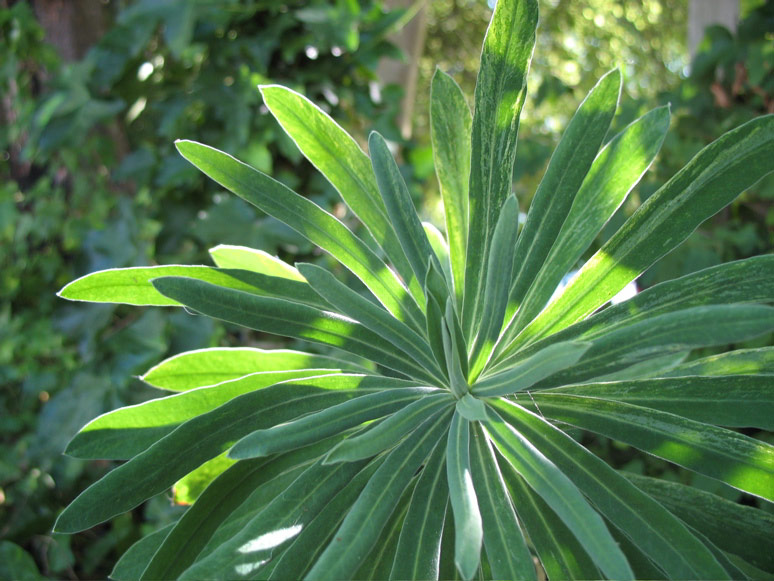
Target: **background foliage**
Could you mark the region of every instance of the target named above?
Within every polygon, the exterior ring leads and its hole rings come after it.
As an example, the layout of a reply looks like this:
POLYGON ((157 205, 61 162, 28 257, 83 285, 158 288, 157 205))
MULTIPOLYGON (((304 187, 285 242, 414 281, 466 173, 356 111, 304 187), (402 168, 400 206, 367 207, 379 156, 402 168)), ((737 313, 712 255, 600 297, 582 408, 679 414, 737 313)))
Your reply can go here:
MULTIPOLYGON (((396 54, 384 36, 399 22, 400 13, 386 13, 380 2, 322 1, 291 3, 232 0, 210 3, 137 1, 110 2, 111 28, 80 62, 64 63, 43 40, 43 32, 28 1, 0 2, 0 92, 3 120, 0 136, 0 299, 0 563, 55 577, 105 577, 116 557, 148 528, 157 528, 176 509, 163 499, 84 536, 49 536, 55 514, 108 465, 60 457, 66 441, 83 423, 102 412, 149 397, 141 382, 132 378, 169 353, 221 343, 255 341, 261 337, 238 337, 207 319, 159 309, 127 309, 101 305, 65 305, 53 295, 67 281, 101 268, 160 263, 207 263, 206 250, 219 242, 261 247, 286 258, 314 260, 307 242, 234 197, 221 194, 173 150, 174 138, 197 139, 234 154, 326 206, 334 199, 327 183, 313 171, 263 108, 255 84, 277 81, 305 93, 358 136, 373 128, 401 142, 391 122, 401 90, 373 91, 379 57, 396 54)), ((515 176, 523 210, 568 117, 600 74, 622 62, 627 83, 618 128, 656 104, 671 102, 674 120, 662 154, 631 199, 643 200, 709 141, 754 116, 772 110, 772 2, 743 4, 747 18, 735 36, 721 29, 710 30, 688 78, 684 42, 686 11, 684 0, 547 2, 541 2, 542 22, 521 135, 515 176)), ((437 197, 428 145, 426 90, 436 63, 453 74, 471 96, 480 44, 490 13, 484 2, 467 0, 429 2, 428 42, 420 71, 415 138, 400 143, 414 196, 437 197)), ((769 176, 643 277, 644 285, 717 263, 771 251, 774 246, 774 184, 769 176)), ((624 447, 601 441, 593 444, 619 465, 632 464, 647 473, 663 473, 665 467, 624 447)))

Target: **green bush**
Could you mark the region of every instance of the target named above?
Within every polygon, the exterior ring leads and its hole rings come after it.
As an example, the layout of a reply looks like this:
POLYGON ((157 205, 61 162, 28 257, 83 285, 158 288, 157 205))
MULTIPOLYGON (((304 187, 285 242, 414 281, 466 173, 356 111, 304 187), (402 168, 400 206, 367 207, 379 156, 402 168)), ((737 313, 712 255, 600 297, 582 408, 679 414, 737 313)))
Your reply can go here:
POLYGON ((59 293, 67 299, 185 307, 189 312, 322 346, 324 352, 219 348, 182 353, 152 368, 142 379, 169 395, 101 416, 85 426, 66 448, 69 455, 127 461, 75 498, 55 524, 60 533, 88 529, 174 487, 178 499, 193 503, 180 518, 135 543, 112 571, 116 579, 149 578, 537 578, 536 560, 549 578, 755 578, 774 571, 768 546, 774 529, 771 513, 680 484, 616 470, 581 444, 584 431, 621 442, 769 502, 774 500, 774 448, 734 428, 774 429, 773 348, 744 349, 697 360, 685 359, 698 348, 739 343, 774 331, 772 255, 719 265, 651 288, 622 303, 608 305, 618 292, 774 167, 774 116, 761 116, 725 134, 700 152, 642 205, 589 260, 557 297, 554 291, 653 162, 669 127, 669 108, 651 110, 604 143, 620 97, 621 74, 612 70, 597 83, 571 120, 532 200, 524 228, 511 188, 519 120, 537 25, 536 1, 500 0, 485 39, 472 116, 453 79, 438 70, 431 86, 431 123, 435 164, 445 206, 446 235, 421 222, 387 143, 378 132, 369 137, 370 158, 331 118, 300 94, 275 84, 261 87, 264 103, 304 155, 331 183, 371 235, 363 239, 318 205, 230 155, 191 140, 177 141, 178 152, 212 179, 293 229, 336 261, 331 270, 301 261, 291 266, 261 251, 221 247, 212 253, 217 267, 161 266, 97 272, 72 282, 59 293), (359 280, 353 289, 336 278, 346 269, 359 280))

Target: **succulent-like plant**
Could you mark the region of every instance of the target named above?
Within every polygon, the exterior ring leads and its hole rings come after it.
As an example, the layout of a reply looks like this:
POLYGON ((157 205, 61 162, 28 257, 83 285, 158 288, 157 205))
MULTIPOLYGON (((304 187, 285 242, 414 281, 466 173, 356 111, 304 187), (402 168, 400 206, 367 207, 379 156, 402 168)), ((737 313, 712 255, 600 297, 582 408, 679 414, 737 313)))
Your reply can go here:
POLYGON ((738 504, 688 486, 617 471, 578 442, 582 430, 622 442, 770 502, 774 500, 774 447, 732 428, 774 429, 774 348, 744 349, 684 362, 696 348, 738 343, 774 330, 774 255, 720 265, 656 286, 614 306, 607 304, 619 291, 748 187, 774 168, 774 116, 757 118, 714 141, 640 207, 555 298, 554 292, 655 158, 670 122, 668 108, 653 109, 604 143, 620 97, 620 72, 604 76, 581 104, 556 149, 521 228, 511 185, 518 127, 537 24, 536 0, 499 0, 484 43, 473 116, 456 82, 439 70, 432 81, 431 120, 435 163, 445 208, 446 236, 420 220, 386 141, 374 132, 368 142, 370 157, 331 119, 303 96, 280 86, 261 86, 265 104, 308 159, 323 173, 369 232, 363 239, 319 206, 223 152, 187 140, 176 143, 181 154, 215 181, 307 237, 363 282, 354 290, 317 264, 286 264, 258 250, 220 246, 211 251, 217 266, 164 266, 103 271, 75 281, 60 291, 65 299, 176 306, 250 328, 323 345, 343 354, 224 347, 184 353, 153 367, 142 379, 172 394, 103 415, 85 426, 66 448, 73 457, 127 460, 77 497, 56 522, 56 531, 78 532, 128 510, 175 485, 207 485, 177 522, 142 539, 127 552, 114 571, 115 578, 258 578, 535 579, 541 568, 549 578, 736 578, 774 572, 772 512, 738 504))

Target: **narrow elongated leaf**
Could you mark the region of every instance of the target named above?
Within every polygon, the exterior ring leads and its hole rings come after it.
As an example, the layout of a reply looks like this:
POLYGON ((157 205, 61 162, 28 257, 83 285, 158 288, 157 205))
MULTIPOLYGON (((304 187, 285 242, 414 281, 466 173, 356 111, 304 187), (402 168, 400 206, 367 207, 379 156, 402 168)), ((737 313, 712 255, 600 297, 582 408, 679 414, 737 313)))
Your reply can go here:
POLYGON ((223 542, 203 558, 198 559, 180 578, 193 580, 217 578, 224 575, 234 578, 253 576, 263 572, 262 568, 277 556, 325 506, 363 467, 363 463, 350 463, 333 466, 325 466, 318 461, 305 470, 282 492, 268 502, 242 526, 238 532, 223 542))
POLYGON ((402 443, 389 454, 366 486, 338 529, 330 543, 307 575, 306 579, 339 579, 351 576, 377 541, 380 533, 390 516, 396 503, 411 480, 416 471, 448 428, 448 413, 429 420, 405 439, 402 443))
MULTIPOLYGON (((519 357, 552 343, 574 339, 589 340, 602 334, 608 333, 623 325, 628 325, 662 314, 697 306, 753 302, 769 302, 774 300, 774 282, 770 274, 774 266, 774 255, 766 255, 714 266, 671 281, 661 283, 643 291, 626 301, 609 307, 558 332, 541 339, 520 352, 519 357)), ((515 341, 514 346, 520 345, 520 341, 515 341)))
POLYGON ((421 280, 413 280, 411 269, 392 228, 378 189, 368 157, 349 134, 317 106, 303 96, 285 87, 273 85, 259 87, 265 103, 273 115, 309 161, 317 168, 339 193, 344 201, 360 219, 384 251, 404 281, 409 281, 409 288, 416 301, 421 301, 421 280))
POLYGON ((238 396, 292 379, 316 377, 336 373, 332 370, 300 370, 296 371, 261 372, 212 386, 200 388, 126 407, 102 415, 85 425, 66 447, 66 454, 79 458, 128 459, 148 448, 154 443, 171 432, 181 423, 197 416, 210 411, 238 396))
POLYGON ((540 495, 575 535, 594 562, 607 577, 615 579, 633 579, 633 574, 624 555, 611 536, 599 514, 591 507, 578 489, 566 475, 537 449, 525 436, 508 424, 500 415, 490 409, 490 420, 483 425, 500 452, 536 493, 540 495))
POLYGON ((531 387, 543 379, 577 363, 590 348, 592 343, 578 343, 568 342, 551 345, 540 351, 509 369, 480 380, 471 388, 472 393, 480 397, 487 396, 508 395, 531 387))
POLYGON ((469 450, 470 432, 469 422, 459 414, 454 412, 449 430, 446 456, 447 478, 456 534, 454 556, 456 566, 463 579, 467 581, 472 579, 479 567, 481 550, 483 539, 483 526, 470 466, 470 454, 469 450))
POLYGON ((470 453, 472 474, 479 492, 478 499, 484 530, 484 544, 493 579, 537 579, 536 571, 519 522, 516 515, 490 443, 481 427, 474 427, 470 453))
POLYGON ((595 397, 614 400, 663 411, 701 422, 730 427, 754 427, 774 432, 774 375, 745 375, 747 376, 679 377, 667 379, 648 379, 629 381, 595 383, 557 388, 540 392, 540 394, 565 394, 595 397))
POLYGON ((315 369, 343 370, 361 372, 367 371, 355 363, 327 356, 290 350, 269 350, 247 347, 216 347, 185 352, 166 359, 149 370, 139 378, 155 387, 172 391, 185 391, 199 387, 212 385, 260 372, 289 371, 315 369))
POLYGON ((291 579, 302 579, 325 548, 333 534, 338 528, 344 516, 357 499, 375 471, 381 464, 381 459, 374 459, 355 476, 302 530, 287 550, 280 556, 279 561, 269 578, 278 580, 291 579))
POLYGON ((448 240, 455 302, 461 307, 463 297, 468 227, 468 198, 471 156, 471 137, 472 115, 461 89, 451 77, 437 68, 432 78, 430 100, 430 125, 435 167, 444 208, 446 231, 448 240))
POLYGON ((499 465, 515 505, 518 509, 518 516, 530 539, 548 579, 593 579, 602 578, 599 570, 573 534, 542 498, 530 488, 507 461, 503 459, 499 465))
POLYGON ((457 401, 455 408, 457 413, 470 422, 483 421, 487 419, 486 407, 483 400, 474 397, 469 393, 467 393, 457 401))
MULTIPOLYGON (((582 396, 534 394, 535 402, 542 413, 552 418, 629 444, 649 453, 724 482, 736 488, 774 501, 774 447, 744 435, 707 424, 693 421, 668 413, 624 403, 582 396)), ((528 402, 520 402, 526 407, 528 402)))
POLYGON ((451 299, 448 299, 446 307, 446 311, 444 319, 444 324, 441 329, 444 346, 444 351, 446 355, 447 367, 450 388, 455 397, 460 398, 469 392, 469 387, 463 366, 465 361, 464 354, 460 354, 459 340, 454 318, 451 299))
POLYGON ((705 346, 723 345, 746 340, 774 330, 774 307, 759 305, 713 305, 702 307, 695 307, 646 319, 628 326, 622 326, 593 340, 591 346, 578 364, 554 375, 541 382, 538 387, 550 387, 582 381, 618 370, 643 360, 705 346))
POLYGON ((443 442, 439 442, 425 464, 414 489, 410 504, 401 530, 391 571, 389 577, 394 580, 417 579, 437 580, 439 576, 439 564, 442 534, 449 494, 447 485, 445 461, 446 447, 443 442))
POLYGON ((239 246, 221 244, 209 250, 210 255, 219 268, 247 270, 271 276, 285 278, 301 282, 305 280, 295 268, 277 257, 273 256, 262 250, 239 246))
POLYGON ((229 451, 229 457, 239 459, 261 457, 294 449, 314 442, 359 425, 365 422, 391 414, 412 403, 422 400, 440 389, 421 387, 408 387, 388 390, 361 396, 323 410, 277 426, 253 432, 239 440, 229 451))
POLYGON ((669 107, 661 107, 651 111, 631 124, 612 139, 603 149, 594 161, 579 190, 557 237, 545 259, 545 263, 526 292, 517 312, 504 333, 501 348, 505 348, 508 344, 543 308, 551 298, 562 279, 575 264, 608 221, 618 209, 653 161, 658 153, 669 126, 669 107))
POLYGON ((686 350, 659 356, 636 363, 612 372, 594 376, 587 380, 586 383, 594 383, 631 380, 642 379, 650 377, 660 377, 673 368, 681 363, 689 355, 690 351, 686 350))
POLYGON ((689 525, 704 533, 712 542, 725 551, 736 554, 753 565, 767 571, 774 571, 774 554, 770 549, 770 539, 774 537, 774 516, 768 512, 724 499, 716 495, 674 482, 666 481, 628 473, 623 474, 639 488, 655 498, 689 525))
POLYGON ((731 202, 736 196, 773 170, 770 160, 774 157, 774 115, 765 115, 754 119, 727 133, 702 150, 679 172, 646 201, 624 225, 585 265, 560 296, 524 332, 521 341, 534 340, 561 329, 583 318, 604 304, 657 260, 684 241, 700 224, 731 202))
POLYGON ((383 308, 365 298, 339 281, 328 271, 315 265, 303 263, 298 265, 299 270, 307 279, 312 287, 325 301, 334 307, 341 313, 357 321, 375 333, 391 342, 421 366, 439 382, 443 382, 444 373, 439 367, 432 350, 425 339, 405 324, 394 318, 383 308))
POLYGON ((502 398, 491 402, 517 430, 536 446, 565 474, 579 487, 599 511, 615 526, 625 533, 641 551, 660 566, 673 578, 724 578, 724 572, 711 554, 674 515, 634 486, 603 461, 562 431, 553 426, 542 417, 502 398))
POLYGON ((513 263, 513 255, 517 238, 519 207, 515 196, 511 195, 504 203, 494 230, 486 275, 486 279, 480 323, 472 326, 478 333, 471 349, 469 382, 475 381, 488 360, 502 329, 508 299, 513 263))
POLYGON ((469 229, 466 254, 465 299, 462 324, 467 338, 472 339, 471 329, 479 315, 486 277, 484 270, 487 264, 491 242, 499 211, 511 190, 520 115, 526 94, 526 77, 534 47, 538 10, 536 1, 500 0, 497 4, 484 41, 475 93, 475 107, 472 126, 469 195, 469 229))
POLYGON ((161 294, 151 284, 151 279, 167 276, 181 276, 197 279, 227 288, 236 289, 265 296, 279 296, 305 303, 318 305, 322 304, 320 300, 303 281, 290 280, 243 270, 229 269, 220 269, 204 266, 174 266, 135 267, 105 270, 86 275, 68 284, 57 295, 70 300, 94 302, 117 303, 145 306, 181 306, 180 303, 161 294))
POLYGON ((154 279, 153 284, 164 294, 182 302, 193 309, 209 316, 258 330, 334 346, 359 356, 364 356, 397 371, 433 382, 434 378, 417 365, 407 360, 404 354, 391 343, 354 321, 337 314, 312 307, 271 297, 259 297, 245 292, 227 289, 196 280, 177 277, 154 279))
POLYGON ((764 348, 738 350, 711 356, 682 364, 662 375, 672 377, 694 375, 708 376, 723 375, 743 375, 747 374, 764 375, 774 375, 774 347, 762 347, 764 348))
POLYGON ((429 242, 440 265, 442 273, 450 288, 453 288, 453 279, 451 267, 448 242, 444 236, 432 223, 423 221, 422 225, 429 242))
POLYGON ((423 281, 427 272, 429 260, 435 255, 425 233, 405 182, 384 138, 376 132, 372 132, 369 137, 369 151, 374 172, 381 195, 393 228, 417 280, 423 281))
POLYGON ((55 526, 59 532, 73 532, 85 529, 133 508, 145 500, 163 491, 204 462, 222 453, 240 438, 257 429, 265 428, 364 394, 368 389, 381 391, 382 387, 368 387, 381 384, 382 378, 367 379, 359 376, 335 376, 289 382, 244 394, 209 412, 187 421, 143 452, 109 473, 78 496, 59 517, 55 526))
POLYGON ((444 315, 438 302, 432 294, 428 293, 427 297, 426 314, 427 318, 426 325, 426 336, 433 352, 436 360, 442 370, 446 370, 446 376, 448 379, 448 373, 449 365, 446 357, 443 336, 443 329, 445 325, 444 319, 444 315))
POLYGON ((110 575, 110 579, 118 581, 133 581, 140 578, 143 571, 159 547, 161 545, 176 523, 171 523, 145 536, 131 546, 121 557, 116 563, 110 575))
POLYGON ((607 132, 617 107, 622 83, 621 72, 616 69, 602 77, 581 104, 565 130, 534 196, 514 254, 513 281, 510 291, 506 320, 509 320, 522 301, 527 290, 543 265, 550 250, 557 238, 574 199, 595 158, 607 132))
POLYGON ((394 274, 374 253, 341 222, 312 202, 294 192, 287 187, 230 156, 213 148, 192 141, 177 141, 176 145, 179 151, 185 158, 218 183, 286 224, 329 253, 359 278, 396 318, 418 326, 423 318, 420 309, 394 274))
POLYGON ((437 414, 446 407, 450 408, 454 400, 450 393, 444 392, 425 396, 407 405, 387 418, 371 429, 360 435, 347 438, 330 451, 326 458, 326 462, 331 463, 343 461, 352 461, 370 457, 395 446, 405 437, 431 417, 437 414))

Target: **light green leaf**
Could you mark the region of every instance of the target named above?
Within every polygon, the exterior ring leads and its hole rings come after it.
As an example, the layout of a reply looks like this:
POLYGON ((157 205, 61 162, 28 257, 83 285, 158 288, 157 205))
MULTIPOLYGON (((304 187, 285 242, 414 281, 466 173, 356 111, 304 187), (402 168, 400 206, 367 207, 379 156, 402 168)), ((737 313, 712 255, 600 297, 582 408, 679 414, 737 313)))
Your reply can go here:
POLYGON ((477 333, 471 349, 469 381, 474 382, 485 366, 500 335, 507 305, 513 264, 513 257, 518 231, 519 206, 515 196, 511 194, 504 203, 493 233, 486 275, 486 284, 483 297, 484 303, 480 311, 480 321, 473 324, 472 330, 477 333))
POLYGON ((394 413, 408 405, 440 391, 434 388, 420 387, 408 387, 361 395, 343 403, 267 429, 257 430, 244 437, 235 444, 228 453, 231 458, 240 459, 267 456, 301 447, 369 421, 394 413))
POLYGON ((297 266, 311 286, 322 298, 339 312, 355 320, 381 337, 387 340, 400 349, 435 378, 438 383, 443 383, 444 373, 439 367, 432 350, 425 339, 405 324, 391 316, 383 307, 370 301, 335 278, 329 271, 312 264, 301 263, 297 266))
POLYGON ((646 201, 624 225, 585 265, 556 301, 552 302, 524 332, 519 342, 532 341, 557 331, 585 317, 604 304, 657 260, 684 241, 700 224, 731 202, 736 196, 773 170, 771 160, 774 156, 774 115, 766 115, 754 119, 727 133, 702 150, 679 172, 646 201))
POLYGON ((577 193, 595 159, 615 113, 620 95, 622 80, 620 71, 616 69, 602 77, 581 104, 565 130, 531 202, 528 215, 517 244, 514 256, 513 281, 510 291, 506 322, 510 319, 544 263, 552 246, 557 239, 577 193))
POLYGON ((502 398, 492 403, 514 428, 537 447, 565 474, 578 486, 605 518, 632 540, 636 547, 661 567, 671 577, 679 579, 690 578, 723 578, 725 573, 708 550, 678 519, 658 503, 640 491, 606 463, 572 438, 542 417, 502 398))
POLYGON ((461 307, 463 297, 468 225, 468 196, 471 156, 471 140, 472 115, 461 89, 451 77, 437 68, 432 79, 430 98, 430 125, 435 167, 444 207, 446 231, 448 239, 455 303, 461 307))
POLYGON ((524 479, 535 492, 540 495, 574 534, 594 562, 607 577, 613 579, 632 579, 633 575, 626 559, 615 541, 611 536, 599 514, 589 504, 583 495, 567 476, 521 433, 505 421, 499 414, 490 410, 490 420, 483 425, 502 455, 524 479))
MULTIPOLYGON (((448 413, 429 420, 411 434, 389 454, 363 490, 358 499, 347 514, 333 538, 307 575, 305 579, 337 579, 348 578, 354 573, 376 543, 396 504, 418 469, 448 428, 448 413)), ((344 467, 350 463, 336 464, 344 467)))
POLYGON ((484 544, 493 579, 517 579, 522 580, 537 579, 537 573, 530 553, 491 445, 482 429, 474 424, 473 438, 470 453, 473 478, 479 491, 478 499, 484 530, 484 544))
POLYGON ((295 268, 277 257, 273 256, 262 250, 239 246, 221 244, 209 250, 210 255, 218 267, 222 268, 247 270, 271 276, 285 278, 301 282, 306 281, 295 268))
POLYGON ((447 392, 425 396, 407 405, 364 433, 350 437, 340 443, 329 452, 325 460, 329 463, 344 461, 353 461, 371 457, 393 447, 414 430, 446 407, 450 408, 454 398, 447 392))
POLYGON ((435 256, 418 215, 405 182, 384 138, 376 132, 372 132, 369 137, 369 151, 376 180, 390 221, 397 235, 398 240, 418 282, 424 280, 428 267, 428 261, 435 256))
POLYGON ((439 442, 425 464, 415 487, 401 531, 392 567, 389 578, 394 580, 415 579, 439 579, 439 562, 442 534, 449 495, 446 477, 445 457, 446 447, 443 442, 439 442))
POLYGON ((486 406, 482 400, 472 396, 470 393, 467 393, 459 399, 458 398, 455 408, 456 410, 462 417, 471 422, 479 421, 483 421, 487 419, 486 406))
POLYGON ((451 273, 449 247, 446 239, 443 234, 432 223, 423 221, 422 226, 430 244, 439 263, 445 279, 451 288, 453 282, 453 277, 451 273))
POLYGON ((755 566, 767 571, 774 571, 774 553, 770 550, 770 541, 774 536, 774 515, 765 511, 724 499, 716 495, 681 484, 628 473, 623 473, 626 477, 639 488, 653 497, 689 525, 700 531, 721 549, 737 555, 755 566))
POLYGON ((518 363, 509 369, 484 378, 477 382, 471 389, 472 393, 480 397, 489 396, 508 395, 531 387, 541 380, 577 363, 591 347, 591 343, 568 342, 551 345, 518 363))
POLYGON ((576 383, 625 368, 640 361, 705 346, 724 345, 746 340, 774 330, 774 307, 759 305, 713 305, 690 308, 645 319, 628 326, 620 326, 608 333, 599 335, 591 341, 592 345, 578 364, 559 372, 543 381, 537 386, 541 388, 576 383))
POLYGON ((472 126, 469 195, 469 228, 466 253, 465 296, 462 323, 466 338, 473 339, 472 327, 479 317, 486 277, 485 270, 488 260, 492 237, 500 209, 511 191, 520 113, 526 96, 526 78, 535 42, 535 32, 538 15, 537 0, 500 0, 497 4, 484 41, 475 93, 475 106, 472 126))
POLYGON ((690 350, 686 350, 659 356, 636 363, 610 373, 595 376, 587 380, 587 383, 594 383, 631 380, 642 379, 650 377, 661 377, 673 368, 681 363, 690 354, 690 350))
POLYGON ((330 312, 272 297, 260 297, 240 291, 228 289, 200 281, 179 277, 167 277, 153 280, 153 285, 164 294, 178 300, 194 310, 209 316, 258 330, 334 346, 359 356, 366 357, 397 371, 432 382, 434 378, 420 367, 406 358, 404 354, 391 343, 349 318, 330 312))
POLYGON ((269 427, 350 399, 371 391, 382 391, 383 379, 357 376, 331 376, 290 381, 242 395, 211 411, 187 421, 128 462, 113 470, 78 496, 60 515, 55 526, 58 532, 74 532, 88 528, 133 508, 152 496, 162 492, 203 463, 227 450, 237 440, 255 430, 269 427))
MULTIPOLYGON (((743 491, 774 501, 774 446, 729 430, 690 420, 668 413, 624 403, 583 396, 534 394, 535 401, 541 412, 549 417, 626 443, 689 469, 722 481, 743 491)), ((520 401, 521 405, 528 406, 528 402, 520 401)))
POLYGON ((671 413, 693 420, 728 427, 754 427, 774 432, 774 375, 748 375, 744 376, 726 376, 704 377, 695 376, 598 383, 556 388, 533 394, 539 406, 541 394, 561 394, 587 396, 623 402, 671 413))
POLYGON ((280 183, 228 155, 213 148, 192 141, 177 141, 176 145, 180 154, 215 181, 265 212, 283 222, 329 253, 360 279, 386 308, 398 319, 419 326, 422 319, 422 312, 395 275, 369 247, 352 233, 344 224, 315 204, 299 195, 280 183))
POLYGON ((661 107, 651 111, 632 123, 608 142, 596 158, 581 185, 558 235, 537 275, 527 291, 513 319, 509 323, 497 352, 502 352, 521 330, 535 318, 550 300, 562 279, 577 262, 607 222, 618 209, 653 161, 658 153, 669 126, 670 115, 668 107, 661 107))
POLYGON ((238 396, 289 380, 335 374, 334 370, 310 370, 270 372, 260 372, 212 386, 203 387, 156 399, 132 406, 127 406, 99 416, 82 428, 70 442, 65 451, 70 456, 88 459, 128 459, 138 454, 172 431, 183 422, 210 411, 238 396))
POLYGON ((481 549, 483 538, 483 527, 470 467, 470 454, 469 449, 470 431, 469 422, 458 413, 454 413, 449 430, 446 455, 447 477, 456 533, 454 557, 456 566, 463 579, 467 581, 472 579, 479 567, 481 549))
POLYGON ((149 370, 140 379, 155 387, 172 391, 184 391, 199 387, 212 385, 261 372, 284 371, 299 371, 323 369, 362 372, 367 370, 351 362, 327 356, 282 349, 269 350, 247 347, 218 347, 185 352, 166 359, 149 370))
POLYGON ((706 376, 727 375, 745 375, 749 374, 760 375, 769 375, 774 374, 774 347, 765 347, 761 348, 738 350, 715 355, 684 363, 663 374, 663 376, 670 377, 696 375, 706 376))

